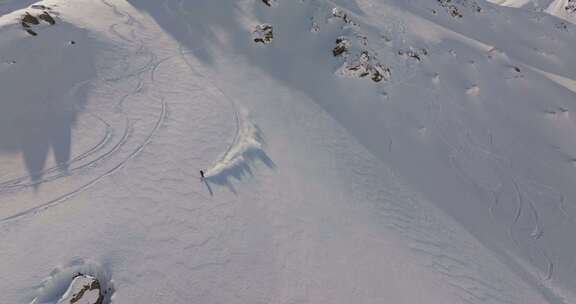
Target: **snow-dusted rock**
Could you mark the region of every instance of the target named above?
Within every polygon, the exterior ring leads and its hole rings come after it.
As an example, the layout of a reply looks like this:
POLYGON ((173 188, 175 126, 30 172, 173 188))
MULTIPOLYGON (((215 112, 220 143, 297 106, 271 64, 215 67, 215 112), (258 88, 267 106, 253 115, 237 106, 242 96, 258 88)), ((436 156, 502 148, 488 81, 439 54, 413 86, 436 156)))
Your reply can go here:
POLYGON ((346 23, 350 23, 351 21, 348 16, 348 15, 342 8, 336 7, 332 9, 332 16, 343 20, 346 23))
POLYGON ((56 23, 55 19, 47 12, 45 10, 42 14, 38 15, 38 18, 50 24, 50 25, 54 25, 56 23))
POLYGON ((379 82, 383 80, 390 80, 391 76, 391 69, 385 66, 379 62, 372 56, 366 51, 363 51, 358 57, 346 62, 336 73, 343 76, 352 77, 356 77, 360 78, 369 77, 375 82, 379 82))
POLYGON ((347 52, 351 45, 351 43, 349 39, 343 36, 342 36, 336 39, 336 45, 333 50, 333 55, 336 57, 340 56, 347 52))
POLYGON ((564 8, 565 10, 566 11, 570 13, 576 13, 576 0, 567 0, 567 1, 564 8))
POLYGON ((27 12, 26 12, 22 18, 22 22, 29 24, 37 25, 40 23, 37 17, 34 16, 27 12))
POLYGON ((104 299, 102 290, 100 282, 94 277, 88 275, 78 274, 72 281, 67 291, 58 302, 57 304, 102 304, 104 299))
POLYGON ((410 48, 406 50, 399 50, 397 54, 405 58, 409 58, 414 59, 420 62, 421 61, 423 60, 423 57, 428 55, 428 51, 425 49, 415 50, 414 48, 410 48))
POLYGON ((448 12, 452 17, 463 18, 462 9, 467 7, 471 8, 476 12, 481 12, 482 10, 481 6, 475 1, 471 0, 437 0, 438 4, 448 12))
POLYGON ((270 44, 274 38, 273 33, 273 29, 272 25, 268 24, 260 24, 255 27, 255 28, 253 32, 253 36, 254 42, 266 44, 270 44))
POLYGON ((276 5, 276 0, 262 0, 263 3, 269 7, 271 7, 275 5, 276 5))
POLYGON ((55 25, 56 21, 50 13, 46 10, 44 10, 45 6, 41 5, 37 5, 31 7, 34 9, 43 9, 42 13, 37 15, 33 15, 28 12, 25 12, 21 19, 20 23, 23 29, 29 34, 33 36, 37 36, 38 32, 37 28, 42 28, 41 20, 50 25, 55 25))

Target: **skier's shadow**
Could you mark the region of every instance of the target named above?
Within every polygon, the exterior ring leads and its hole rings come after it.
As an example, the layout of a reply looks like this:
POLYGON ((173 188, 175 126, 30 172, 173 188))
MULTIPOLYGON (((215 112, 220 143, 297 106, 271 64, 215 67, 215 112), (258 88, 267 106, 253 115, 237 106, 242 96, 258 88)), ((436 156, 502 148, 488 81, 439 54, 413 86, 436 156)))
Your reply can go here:
POLYGON ((211 196, 214 196, 214 192, 213 192, 212 188, 206 179, 204 177, 203 182, 205 185, 211 196))
MULTIPOLYGON (((237 195, 238 194, 236 190, 227 176, 217 175, 218 176, 214 176, 206 177, 204 180, 205 183, 208 189, 208 190, 212 196, 214 195, 212 189, 210 185, 210 183, 220 186, 225 186, 231 192, 235 195, 237 195)), ((237 178, 238 181, 241 178, 237 178)))

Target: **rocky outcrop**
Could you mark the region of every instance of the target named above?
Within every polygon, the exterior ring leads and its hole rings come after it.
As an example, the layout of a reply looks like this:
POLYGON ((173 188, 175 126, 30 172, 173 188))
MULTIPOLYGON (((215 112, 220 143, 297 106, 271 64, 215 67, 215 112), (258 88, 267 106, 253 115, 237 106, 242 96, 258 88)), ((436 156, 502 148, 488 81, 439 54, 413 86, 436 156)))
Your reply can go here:
POLYGON ((44 11, 43 13, 38 16, 38 18, 50 24, 50 25, 54 25, 56 22, 55 20, 48 12, 44 11))
POLYGON ((474 11, 478 13, 482 12, 482 8, 479 4, 472 0, 437 0, 438 4, 443 8, 453 17, 462 18, 463 16, 462 12, 462 8, 469 7, 474 11))
POLYGON ((428 55, 428 53, 427 49, 415 50, 411 48, 410 49, 404 50, 400 50, 398 51, 398 55, 399 55, 406 58, 413 59, 417 60, 418 62, 422 61, 424 57, 428 55))
POLYGON ((354 24, 345 11, 338 7, 334 7, 332 11, 332 15, 333 17, 342 19, 346 24, 354 24))
POLYGON ((275 0, 262 0, 263 3, 269 7, 273 6, 275 4, 275 0))
POLYGON ((254 42, 258 43, 269 44, 272 42, 274 37, 273 32, 273 27, 269 24, 261 24, 256 26, 253 32, 253 36, 254 42))
POLYGON ((368 77, 375 82, 379 82, 383 80, 390 80, 392 75, 391 73, 391 69, 378 62, 375 57, 371 56, 367 51, 363 51, 359 57, 345 63, 344 66, 339 69, 337 73, 343 76, 365 78, 363 77, 368 77))
POLYGON ((40 23, 37 17, 35 17, 29 13, 27 11, 23 17, 22 15, 22 23, 24 23, 34 25, 39 25, 40 23))
POLYGON ((31 7, 34 9, 39 9, 43 12, 35 16, 27 12, 23 15, 20 22, 23 29, 29 34, 33 36, 37 36, 38 34, 37 30, 32 29, 36 26, 36 27, 40 26, 41 20, 51 25, 55 25, 56 21, 48 11, 48 7, 41 5, 35 5, 31 7))
POLYGON ((336 39, 336 45, 333 50, 333 55, 336 57, 340 56, 346 53, 351 46, 351 44, 350 40, 343 36, 342 36, 336 39))
POLYGON ((576 0, 567 0, 566 4, 564 8, 566 12, 571 13, 576 13, 576 0))
POLYGON ((57 303, 58 304, 75 304, 73 303, 81 304, 102 304, 104 300, 104 295, 101 286, 100 282, 94 277, 87 275, 82 274, 78 274, 71 282, 67 291, 57 303))
MULTIPOLYGON (((337 75, 348 77, 365 78, 370 79, 375 82, 387 81, 391 79, 392 75, 392 69, 381 62, 376 51, 374 51, 360 25, 353 20, 353 16, 344 9, 339 7, 319 7, 320 11, 314 14, 311 19, 312 23, 312 27, 311 32, 320 32, 322 26, 330 24, 335 25, 339 28, 341 35, 336 38, 335 45, 332 49, 332 55, 342 61, 342 65, 336 72, 337 75)), ((252 33, 254 42, 265 44, 270 44, 275 39, 272 25, 268 24, 261 24, 256 26, 252 33)), ((410 57, 420 61, 426 52, 406 51, 401 54, 410 57)), ((268 6, 273 6, 276 0, 261 0, 268 6)))

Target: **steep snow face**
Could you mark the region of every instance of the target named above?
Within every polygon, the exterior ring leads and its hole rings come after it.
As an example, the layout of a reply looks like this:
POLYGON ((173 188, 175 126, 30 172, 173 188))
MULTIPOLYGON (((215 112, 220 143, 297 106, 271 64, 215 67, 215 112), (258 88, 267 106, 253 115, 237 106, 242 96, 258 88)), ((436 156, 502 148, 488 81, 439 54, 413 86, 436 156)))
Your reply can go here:
POLYGON ((576 25, 534 8, 550 5, 544 1, 304 0, 203 0, 193 1, 171 0, 47 0, 0 17, 0 91, 9 97, 0 99, 0 272, 10 274, 10 280, 0 280, 0 290, 8 303, 55 302, 63 298, 78 272, 97 278, 111 303, 543 303, 562 304, 576 301, 574 247, 571 236, 576 228, 574 113, 576 25), (48 10, 57 24, 38 23, 32 36, 20 22, 26 12, 48 10))

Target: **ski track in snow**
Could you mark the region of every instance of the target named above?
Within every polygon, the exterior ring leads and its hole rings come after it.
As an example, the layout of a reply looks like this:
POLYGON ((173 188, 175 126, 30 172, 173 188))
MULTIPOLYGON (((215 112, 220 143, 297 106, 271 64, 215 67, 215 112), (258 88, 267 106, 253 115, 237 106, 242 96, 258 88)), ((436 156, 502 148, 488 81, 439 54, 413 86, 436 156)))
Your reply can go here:
MULTIPOLYGON (((191 72, 208 81, 224 98, 229 104, 233 112, 235 127, 235 134, 227 149, 218 160, 207 169, 205 175, 207 181, 228 184, 228 176, 232 175, 238 178, 246 172, 251 174, 250 167, 250 163, 255 159, 259 159, 272 168, 273 164, 264 151, 263 146, 263 141, 261 133, 257 126, 252 123, 246 110, 241 110, 234 100, 229 97, 212 81, 203 73, 197 72, 198 68, 193 65, 186 56, 193 50, 185 51, 183 45, 179 44, 179 53, 181 58, 186 64, 191 72)), ((189 34, 191 25, 188 22, 186 28, 189 34)), ((164 6, 167 10, 171 9, 166 5, 167 1, 164 1, 164 6)), ((178 11, 185 14, 185 9, 183 7, 178 11)), ((184 2, 179 2, 180 7, 184 2)))
MULTIPOLYGON (((37 173, 43 176, 39 181, 33 181, 30 175, 21 176, 0 182, 0 194, 7 191, 20 190, 27 187, 36 186, 46 182, 50 181, 70 175, 73 172, 93 165, 105 157, 107 153, 97 156, 96 158, 85 163, 80 163, 84 160, 100 152, 102 148, 111 142, 113 131, 112 127, 99 117, 95 116, 94 117, 105 125, 105 133, 99 142, 86 151, 81 153, 66 163, 51 167, 37 173), (62 167, 67 167, 63 172, 62 167)), ((116 147, 120 145, 119 142, 116 147)), ((111 151, 116 149, 114 147, 111 151)), ((94 115, 96 114, 88 113, 94 115)))
POLYGON ((63 202, 88 189, 99 182, 103 179, 113 174, 127 165, 129 161, 136 157, 140 153, 141 153, 150 142, 164 121, 166 116, 166 104, 163 100, 162 104, 162 108, 157 121, 154 127, 148 135, 144 142, 126 158, 119 163, 118 164, 101 175, 73 191, 64 194, 43 204, 26 210, 5 218, 0 219, 0 224, 29 215, 34 214, 55 206, 63 202))
MULTIPOLYGON (((31 176, 21 176, 0 182, 0 194, 6 194, 66 178, 71 178, 88 169, 100 169, 92 171, 95 176, 77 188, 31 208, 0 219, 0 224, 9 223, 54 207, 87 190, 124 167, 148 146, 165 122, 169 103, 162 99, 154 122, 142 139, 134 140, 135 131, 129 100, 146 91, 156 80, 156 73, 163 63, 178 57, 186 64, 190 73, 204 79, 217 90, 230 105, 236 129, 233 137, 227 148, 206 171, 206 180, 219 183, 229 177, 251 172, 249 166, 253 158, 266 157, 263 147, 264 143, 259 129, 234 99, 228 97, 202 69, 188 58, 189 52, 180 43, 176 55, 160 56, 149 49, 135 27, 143 27, 138 20, 106 0, 100 1, 109 8, 124 22, 110 25, 107 32, 123 43, 131 46, 131 52, 120 60, 127 68, 119 75, 99 80, 110 84, 126 80, 136 80, 134 88, 120 96, 109 113, 87 112, 104 127, 103 135, 98 141, 66 163, 67 170, 63 171, 59 165, 45 169, 40 180, 33 182, 31 176), (131 60, 131 55, 146 59, 133 67, 135 60, 131 60), (123 118, 108 121, 108 115, 123 118)), ((387 90, 404 86, 426 91, 433 96, 426 105, 427 109, 425 116, 429 123, 419 129, 422 136, 432 134, 447 147, 449 167, 457 174, 484 193, 488 193, 490 199, 487 209, 489 215, 496 223, 502 223, 508 239, 518 248, 528 248, 530 264, 543 266, 533 272, 544 287, 555 278, 557 265, 543 240, 545 224, 539 208, 543 208, 541 196, 548 196, 558 204, 554 206, 570 221, 576 222, 576 210, 572 210, 564 194, 550 186, 536 180, 531 180, 515 167, 515 159, 494 147, 494 138, 499 139, 497 130, 488 129, 482 136, 488 135, 487 142, 467 126, 465 119, 456 117, 450 108, 449 102, 440 103, 440 97, 455 101, 462 99, 454 93, 440 96, 440 90, 418 87, 409 83, 416 71, 400 81, 395 80, 381 87, 387 90), (484 165, 498 179, 488 181, 484 172, 473 171, 474 165, 484 165), (446 130, 451 126, 461 130, 457 137, 446 130), (444 118, 452 119, 449 124, 444 124, 444 118)), ((407 238, 413 251, 431 258, 430 267, 448 278, 449 285, 460 292, 464 303, 517 303, 512 301, 514 290, 506 290, 505 285, 479 278, 474 271, 483 261, 474 260, 474 247, 465 241, 459 243, 459 247, 434 234, 444 230, 429 223, 426 218, 415 218, 414 206, 399 206, 390 201, 380 215, 388 220, 389 225, 407 238)), ((183 0, 177 2, 178 9, 174 9, 164 0, 162 5, 169 14, 181 17, 186 14, 183 0)), ((481 86, 473 85, 468 87, 468 96, 483 101, 481 86)), ((495 0, 499 5, 520 6, 528 1, 522 0, 495 0)), ((196 270, 215 265, 224 265, 230 262, 228 258, 221 262, 208 262, 189 269, 196 270)), ((213 235, 204 240, 188 246, 186 250, 200 247, 213 240, 213 235)), ((391 135, 387 140, 389 153, 393 150, 394 139, 391 135)), ((190 35, 192 23, 186 23, 186 29, 190 35)), ((144 105, 156 109, 158 104, 144 105)), ((455 232, 448 231, 448 235, 459 235, 455 232)), ((337 6, 331 1, 326 1, 331 6, 337 6)), ((536 156, 528 155, 527 160, 536 156)))
POLYGON ((39 186, 39 185, 65 177, 69 176, 79 170, 87 168, 96 165, 96 163, 115 151, 117 147, 121 146, 121 142, 116 145, 113 149, 106 153, 98 156, 94 159, 78 165, 77 164, 95 154, 99 152, 105 146, 109 144, 112 137, 112 133, 108 128, 101 141, 87 151, 75 157, 71 160, 63 164, 51 167, 36 173, 43 176, 42 178, 36 181, 32 181, 31 175, 20 176, 0 183, 0 194, 8 192, 18 191, 26 188, 39 186), (66 167, 66 169, 62 169, 62 167, 66 167))
MULTIPOLYGON (((149 60, 142 66, 137 68, 132 72, 117 77, 104 79, 108 82, 115 82, 135 77, 139 78, 135 89, 121 97, 115 107, 117 112, 124 116, 124 126, 120 132, 98 114, 88 112, 105 126, 105 133, 99 142, 89 149, 75 157, 64 165, 67 169, 62 171, 62 164, 49 168, 35 174, 41 173, 43 177, 37 181, 33 181, 30 175, 23 176, 0 182, 0 194, 20 191, 28 187, 37 186, 64 178, 73 178, 74 175, 87 169, 94 168, 107 161, 112 161, 116 155, 128 142, 133 132, 132 124, 125 111, 124 102, 129 98, 142 91, 145 85, 142 75, 146 73, 153 75, 154 70, 163 60, 158 61, 156 55, 144 48, 144 42, 139 39, 139 45, 134 55, 143 54, 149 54, 149 60), (108 151, 104 151, 104 147, 108 146, 117 133, 122 134, 119 139, 108 151)), ((56 198, 10 216, 0 219, 0 223, 2 223, 20 218, 26 215, 37 213, 59 204, 88 189, 106 177, 111 175, 125 166, 128 162, 139 154, 153 138, 165 119, 167 103, 162 99, 160 112, 153 128, 141 144, 124 159, 105 172, 74 190, 60 195, 56 198)), ((123 24, 127 26, 132 26, 139 23, 130 14, 122 13, 113 5, 102 0, 100 1, 114 10, 114 12, 127 19, 123 24)), ((127 43, 134 44, 133 39, 137 39, 135 32, 131 30, 132 39, 127 38, 119 33, 112 24, 110 33, 127 43)), ((128 66, 128 58, 134 54, 127 54, 122 60, 128 66)))
MULTIPOLYGON (((541 252, 545 258, 546 270, 542 281, 548 281, 552 279, 553 274, 554 262, 549 258, 544 246, 536 243, 540 239, 544 232, 539 217, 538 211, 533 201, 521 192, 516 179, 522 178, 518 175, 512 176, 508 179, 513 185, 512 187, 516 193, 516 202, 515 214, 508 226, 507 234, 510 240, 517 246, 521 246, 524 240, 528 240, 535 249, 541 252), (525 210, 525 201, 528 202, 530 212, 533 214, 534 222, 530 224, 534 227, 528 237, 515 230, 525 210)), ((501 177, 505 182, 496 189, 488 189, 484 186, 478 183, 476 179, 468 174, 458 163, 455 159, 460 159, 464 161, 468 159, 473 159, 475 153, 482 155, 489 161, 483 165, 495 168, 502 166, 508 166, 512 163, 512 159, 498 154, 490 147, 484 148, 473 143, 477 142, 471 138, 470 132, 464 131, 466 141, 460 142, 456 141, 456 144, 445 135, 440 126, 439 121, 449 115, 443 112, 442 107, 438 107, 439 110, 437 116, 429 110, 429 117, 435 117, 431 126, 435 133, 451 150, 449 159, 451 165, 457 173, 480 189, 490 192, 501 191, 506 185, 507 178, 501 177)), ((499 201, 496 194, 495 201, 487 208, 490 214, 495 220, 497 217, 494 210, 499 201)), ((431 92, 432 96, 436 96, 438 92, 424 87, 424 89, 431 92)), ((403 81, 392 85, 397 86, 405 85, 411 86, 403 81)), ((460 123, 462 130, 466 130, 465 123, 460 123)), ((510 171, 514 173, 514 168, 510 166, 510 171)), ((490 142, 494 141, 491 134, 490 142)), ((453 100, 459 100, 454 95, 453 100)), ((492 130, 488 133, 492 134, 492 130)))
MULTIPOLYGON (((437 112, 427 111, 431 124, 426 126, 425 131, 429 130, 433 134, 449 148, 449 164, 455 172, 483 192, 492 194, 493 200, 488 207, 488 212, 494 221, 506 221, 508 239, 519 248, 528 247, 530 252, 534 252, 529 258, 532 265, 543 265, 542 270, 529 268, 544 286, 549 286, 545 283, 554 279, 556 265, 552 257, 548 252, 547 244, 543 239, 545 232, 539 208, 547 208, 529 193, 533 184, 541 188, 550 188, 545 192, 551 197, 557 197, 559 202, 556 207, 563 206, 570 206, 559 200, 563 195, 558 191, 539 182, 527 180, 526 176, 515 167, 513 156, 502 155, 494 147, 494 136, 498 137, 498 133, 488 129, 488 145, 480 145, 482 138, 474 138, 467 126, 467 122, 456 122, 458 117, 446 112, 441 102, 429 108, 434 108, 437 112), (495 172, 500 181, 487 184, 482 180, 477 179, 485 176, 476 176, 477 172, 467 170, 465 165, 461 164, 481 164, 495 172), (444 132, 439 123, 447 119, 454 120, 457 129, 461 130, 462 140, 444 132), (515 193, 514 198, 500 197, 499 193, 510 190, 515 193), (514 210, 513 216, 509 217, 504 214, 497 214, 504 209, 510 208, 514 210), (507 173, 499 168, 506 168, 507 173), (531 227, 528 231, 526 227, 531 227)), ((439 91, 431 90, 426 87, 414 86, 416 90, 428 90, 435 99, 439 91)), ((474 84, 475 92, 474 97, 481 102, 483 98, 479 87, 474 84)), ((449 91, 444 93, 448 95, 448 99, 461 100, 458 96, 452 97, 453 93, 449 91)), ((388 87, 402 85, 411 86, 410 84, 394 83, 388 87)), ((432 250, 427 249, 422 251, 435 256, 432 250)), ((570 213, 562 210, 566 217, 573 217, 570 213)), ((487 299, 475 299, 483 302, 487 299)), ((459 280, 455 280, 457 286, 459 280)), ((511 4, 509 0, 507 4, 511 4)))
MULTIPOLYGON (((41 179, 37 181, 33 181, 31 176, 27 175, 8 180, 0 183, 0 194, 7 192, 12 192, 21 190, 25 188, 36 186, 62 178, 67 177, 81 170, 97 166, 101 162, 108 159, 126 144, 131 131, 129 119, 125 118, 125 125, 120 133, 118 128, 114 128, 110 122, 108 122, 98 115, 89 111, 88 114, 95 118, 99 122, 103 124, 106 130, 104 135, 99 142, 88 150, 75 157, 67 163, 58 165, 36 173, 42 175, 41 179), (102 149, 111 143, 113 138, 116 133, 123 134, 120 138, 107 152, 102 149), (63 165, 66 169, 62 170, 63 165)), ((130 93, 125 96, 130 96, 130 93)))
POLYGON ((220 177, 224 177, 232 171, 240 168, 238 167, 246 166, 250 159, 256 155, 263 153, 263 146, 260 133, 257 127, 249 119, 246 114, 243 114, 243 118, 241 119, 236 118, 237 124, 237 130, 233 140, 229 147, 219 160, 212 165, 206 172, 206 177, 209 181, 220 177))
MULTIPOLYGON (((482 185, 478 184, 474 177, 467 174, 455 161, 455 157, 465 160, 475 152, 493 159, 494 166, 498 167, 502 164, 508 165, 512 160, 498 154, 490 147, 474 146, 470 132, 464 132, 469 141, 455 142, 451 140, 449 136, 444 136, 442 129, 437 123, 444 116, 449 116, 441 114, 429 116, 436 118, 436 124, 432 126, 436 131, 441 140, 451 149, 451 163, 455 170, 480 188, 485 189, 482 185)), ((519 246, 522 241, 517 239, 515 230, 523 215, 530 211, 533 215, 534 222, 530 224, 534 227, 529 236, 531 241, 535 242, 542 236, 543 232, 537 209, 533 202, 520 190, 514 177, 509 177, 513 184, 513 188, 516 192, 517 198, 515 215, 511 220, 508 230, 509 238, 519 246), (525 210, 525 204, 529 205, 529 211, 525 210)), ((499 303, 513 303, 497 296, 502 290, 485 282, 477 281, 474 277, 465 275, 456 275, 448 271, 440 271, 452 279, 454 286, 460 288, 471 297, 468 301, 474 300, 483 301, 487 298, 499 303), (483 286, 491 295, 484 297, 473 291, 474 286, 483 286), (462 285, 461 281, 467 281, 471 284, 467 286, 462 285)), ((243 140, 254 136, 242 135, 252 133, 243 131, 243 120, 237 121, 239 130, 228 150, 214 166, 207 171, 207 176, 218 174, 235 163, 243 153, 258 145, 246 145, 247 148, 238 148, 243 146, 243 140)), ((426 246, 422 249, 414 248, 432 256, 439 261, 448 260, 452 266, 441 266, 450 268, 459 265, 466 267, 470 266, 465 262, 452 257, 444 250, 438 253, 435 246, 426 246)), ((542 252, 547 264, 545 277, 540 280, 552 280, 554 264, 548 257, 544 248, 534 245, 542 252)), ((389 89, 393 86, 410 85, 407 80, 388 85, 385 89, 389 89)), ((167 10, 172 11, 165 0, 163 5, 167 10)), ((179 1, 180 13, 184 10, 182 1, 179 1)), ((415 242, 428 244, 418 237, 415 242)), ((494 132, 490 131, 490 141, 492 144, 494 132)), ((488 208, 494 213, 494 204, 488 208)), ((188 31, 191 24, 186 24, 188 31)), ((438 104, 441 113, 443 108, 438 104)), ((460 126, 466 126, 461 121, 460 126)), ((392 138, 389 145, 392 146, 392 138)), ((476 87, 478 93, 480 89, 476 87)), ((396 218, 397 223, 400 218, 396 218)), ((400 227, 406 229, 408 227, 400 227)))
MULTIPOLYGON (((262 137, 257 127, 250 120, 248 114, 244 111, 239 110, 239 106, 219 88, 215 86, 218 91, 228 102, 233 110, 235 126, 235 133, 232 140, 227 149, 222 155, 211 167, 206 170, 205 176, 208 181, 224 182, 228 174, 242 174, 242 172, 232 172, 239 170, 247 170, 248 163, 250 159, 258 154, 265 156, 263 149, 262 137)), ((179 52, 182 59, 187 65, 190 71, 207 80, 213 83, 202 74, 197 72, 195 67, 189 61, 186 56, 188 53, 183 50, 183 46, 179 44, 179 52)))
MULTIPOLYGON (((128 142, 133 132, 130 120, 126 114, 124 104, 126 100, 141 92, 145 87, 143 74, 147 74, 149 79, 154 83, 156 71, 161 64, 175 57, 173 55, 159 60, 158 56, 147 49, 143 40, 138 38, 134 30, 130 30, 130 38, 120 33, 117 29, 121 24, 117 23, 109 26, 109 32, 124 42, 132 44, 137 40, 138 46, 134 54, 126 54, 122 60, 128 67, 128 58, 141 53, 150 58, 141 67, 137 67, 127 74, 104 79, 108 83, 137 77, 137 83, 134 89, 120 98, 115 106, 117 112, 124 116, 125 125, 122 129, 120 139, 107 151, 102 150, 111 143, 118 130, 98 114, 89 113, 106 126, 106 133, 100 141, 87 151, 80 154, 64 165, 69 168, 63 172, 60 166, 55 166, 40 172, 43 176, 40 180, 33 182, 30 175, 14 178, 0 183, 0 194, 10 192, 17 192, 29 187, 37 186, 64 178, 72 178, 76 174, 86 169, 94 168, 106 162, 114 161, 114 157, 128 142)), ((215 162, 206 172, 207 181, 226 184, 229 174, 238 177, 246 171, 250 173, 248 162, 255 158, 264 158, 269 165, 269 160, 263 151, 261 134, 257 127, 249 120, 247 113, 240 114, 237 105, 217 87, 215 87, 229 103, 233 112, 236 127, 235 134, 229 146, 220 159, 215 162)), ((74 190, 63 194, 54 199, 4 218, 0 219, 0 224, 43 211, 59 204, 87 190, 106 177, 111 175, 125 166, 128 162, 139 154, 151 140, 162 124, 165 118, 167 103, 162 99, 160 113, 157 121, 150 133, 141 145, 136 148, 129 156, 105 172, 74 190)), ((122 25, 127 26, 142 25, 130 14, 122 12, 113 4, 109 3, 105 0, 100 1, 109 7, 120 17, 125 20, 122 25)), ((187 53, 180 44, 179 55, 192 73, 212 83, 206 76, 198 72, 196 67, 186 57, 187 53)))
MULTIPOLYGON (((516 206, 514 216, 509 223, 507 233, 510 240, 518 246, 524 245, 523 242, 530 242, 529 246, 543 253, 546 266, 544 277, 540 280, 545 281, 551 280, 553 275, 554 263, 548 256, 545 245, 536 243, 542 236, 544 231, 536 205, 532 199, 520 189, 517 179, 524 179, 520 173, 516 175, 506 177, 501 175, 500 177, 504 182, 498 187, 497 192, 502 191, 510 182, 516 194, 516 206), (529 224, 534 228, 527 234, 519 231, 517 227, 523 216, 528 213, 533 214, 529 217, 534 219, 529 224)), ((463 132, 469 140, 466 142, 463 141, 461 146, 453 146, 454 140, 445 139, 441 127, 437 126, 437 121, 433 127, 437 133, 447 146, 451 147, 451 153, 450 162, 453 168, 463 177, 479 188, 488 192, 493 192, 495 189, 488 189, 477 182, 475 178, 466 173, 455 160, 455 158, 460 158, 464 160, 468 158, 474 158, 474 153, 478 153, 485 156, 488 161, 483 165, 495 168, 503 166, 509 168, 511 173, 517 170, 511 165, 514 159, 500 155, 494 151, 490 144, 487 148, 476 145, 474 142, 480 142, 472 140, 468 131, 463 132)), ((497 216, 494 211, 495 206, 503 202, 498 199, 496 193, 495 200, 489 207, 489 212, 495 219, 497 216)), ((493 132, 489 131, 490 137, 489 143, 493 143, 493 132)), ((436 119, 441 119, 442 116, 447 117, 447 114, 439 114, 436 119)), ((465 124, 461 123, 463 130, 466 130, 465 124)), ((455 100, 459 100, 456 96, 455 100)))

